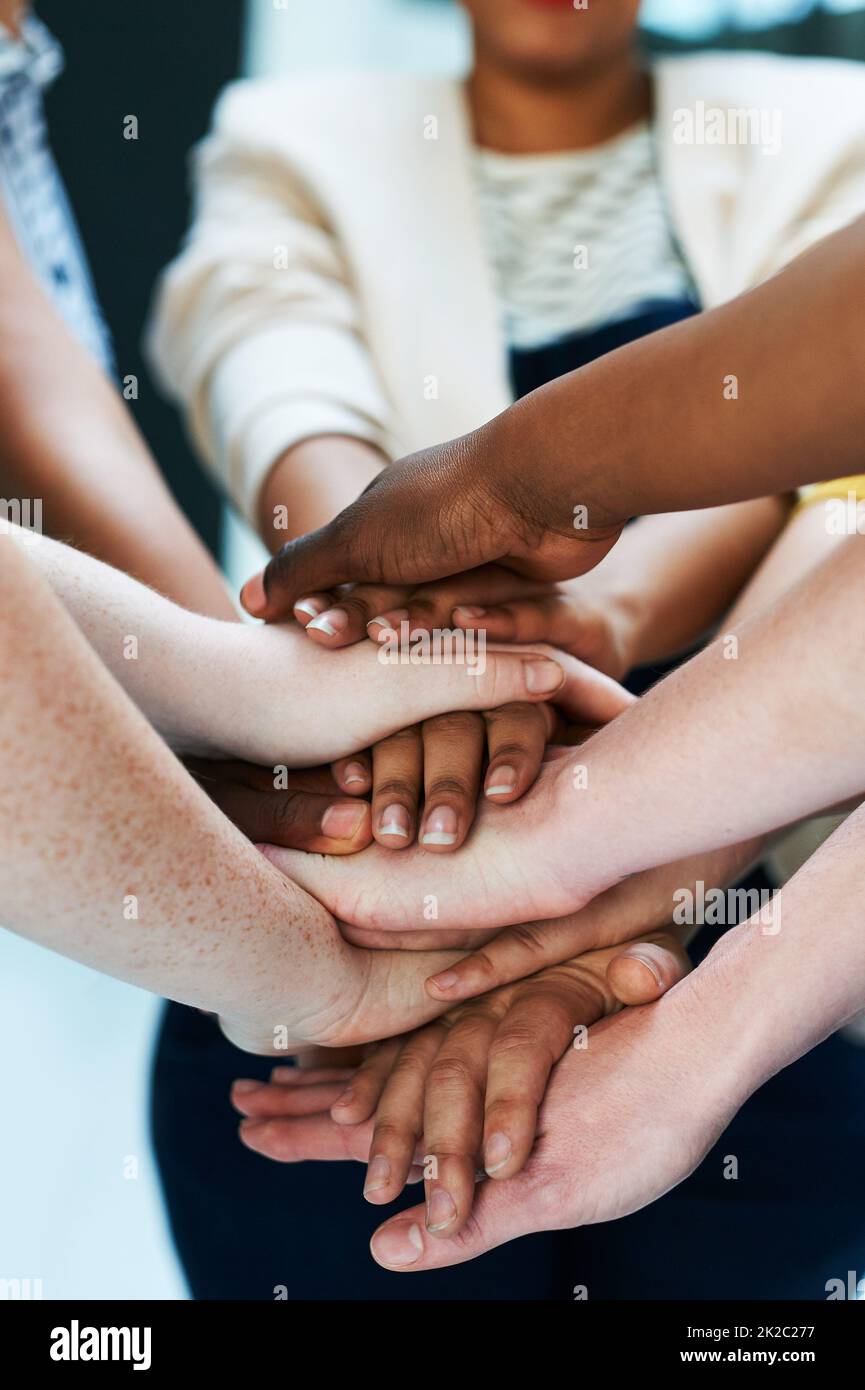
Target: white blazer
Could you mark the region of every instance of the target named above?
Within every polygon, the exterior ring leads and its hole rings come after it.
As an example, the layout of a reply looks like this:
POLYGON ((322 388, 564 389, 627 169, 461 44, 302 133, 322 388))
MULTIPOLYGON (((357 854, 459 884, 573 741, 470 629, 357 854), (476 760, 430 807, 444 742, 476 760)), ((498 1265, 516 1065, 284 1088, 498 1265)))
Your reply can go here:
MULTIPOLYGON (((212 132, 194 154, 195 214, 184 248, 161 276, 148 337, 150 359, 164 388, 183 406, 200 453, 248 517, 254 518, 261 483, 278 456, 293 443, 318 434, 347 434, 375 442, 392 458, 466 433, 511 403, 505 343, 475 202, 470 157, 472 136, 460 83, 400 76, 331 74, 232 84, 217 104, 212 132)), ((690 56, 662 61, 654 68, 659 161, 672 224, 705 308, 713 306, 765 279, 821 237, 865 212, 865 66, 847 62, 736 54, 690 56), (699 119, 702 113, 755 109, 780 122, 780 149, 768 154, 760 144, 678 143, 688 110, 699 119)))

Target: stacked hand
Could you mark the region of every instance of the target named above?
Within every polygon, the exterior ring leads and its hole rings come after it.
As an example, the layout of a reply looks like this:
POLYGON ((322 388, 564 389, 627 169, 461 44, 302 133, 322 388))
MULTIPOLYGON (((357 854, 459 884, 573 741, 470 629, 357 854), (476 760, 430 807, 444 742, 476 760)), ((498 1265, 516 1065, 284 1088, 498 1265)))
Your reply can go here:
POLYGON ((234 1103, 245 1117, 239 1133, 249 1147, 279 1161, 354 1157, 368 1163, 364 1195, 375 1204, 392 1201, 419 1167, 427 1180, 427 1230, 454 1236, 465 1227, 472 1207, 478 1166, 498 1180, 511 1178, 526 1165, 536 1137, 538 1112, 552 1069, 570 1046, 585 1048, 588 1027, 626 1003, 637 1004, 657 998, 689 970, 686 953, 674 935, 658 933, 628 945, 588 953, 454 1009, 431 1025, 377 1045, 345 1086, 343 1073, 318 1072, 313 1077, 284 1068, 275 1069, 269 1085, 238 1081, 233 1090, 234 1103))

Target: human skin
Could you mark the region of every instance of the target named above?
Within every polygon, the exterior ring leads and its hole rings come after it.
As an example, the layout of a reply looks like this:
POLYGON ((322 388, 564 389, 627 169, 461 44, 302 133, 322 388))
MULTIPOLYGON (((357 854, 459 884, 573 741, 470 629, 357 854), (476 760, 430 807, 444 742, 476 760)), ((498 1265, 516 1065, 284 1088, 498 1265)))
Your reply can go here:
POLYGON ((379 1044, 350 1078, 320 1075, 316 1092, 287 1085, 283 1069, 276 1069, 269 1085, 238 1081, 231 1091, 235 1107, 246 1117, 239 1134, 249 1148, 280 1161, 345 1157, 346 1147, 356 1153, 365 1141, 369 1157, 364 1196, 376 1205, 396 1199, 418 1158, 438 1175, 430 1185, 430 1226, 454 1234, 470 1210, 480 1154, 489 1169, 517 1172, 533 1146, 538 1111, 552 1067, 574 1041, 574 1035, 626 1004, 642 1003, 657 998, 687 973, 689 965, 678 931, 641 937, 626 946, 591 952, 485 995, 415 1032, 379 1044), (498 1130, 483 1143, 484 1107, 497 1117, 498 1130), (495 1147, 505 1126, 513 1138, 508 1155, 495 1147), (448 1202, 449 1219, 442 1221, 441 1202, 448 1202))
POLYGON ((367 952, 348 945, 329 913, 275 870, 209 801, 113 679, 27 556, 6 536, 0 542, 0 696, 4 713, 0 794, 0 916, 6 927, 73 959, 167 997, 217 1013, 227 1036, 243 1049, 271 1054, 312 1044, 347 1047, 414 1026, 442 1011, 423 991, 423 974, 456 958, 452 953, 433 952, 426 958, 403 952, 367 952))
POLYGON ((178 751, 216 758, 230 756, 269 766, 306 767, 346 757, 416 721, 454 710, 485 710, 519 701, 531 704, 554 697, 571 716, 594 724, 615 716, 633 700, 615 682, 566 655, 554 658, 552 650, 532 647, 487 649, 484 669, 470 675, 465 664, 383 664, 371 642, 335 654, 316 650, 297 629, 260 628, 192 614, 89 556, 44 537, 37 539, 10 525, 9 538, 46 577, 95 651, 160 733, 178 751))
POLYGON ((374 845, 348 863, 268 849, 269 856, 343 919, 359 927, 405 931, 430 928, 429 903, 435 903, 437 929, 452 930, 471 925, 487 928, 562 916, 579 908, 627 874, 757 837, 861 793, 865 785, 865 719, 857 693, 865 676, 865 655, 849 634, 857 628, 865 554, 861 538, 850 537, 779 600, 706 648, 578 749, 546 765, 530 793, 514 806, 498 810, 494 824, 483 806, 472 838, 444 867, 416 848, 388 861, 387 890, 381 885, 385 851, 374 845))
POLYGON ((43 506, 43 523, 47 534, 67 538, 94 555, 129 572, 182 605, 228 621, 238 616, 217 566, 175 502, 117 390, 62 320, 23 258, 0 203, 0 418, 3 422, 0 490, 6 498, 40 498, 43 506))
MULTIPOLYGON (((474 63, 466 85, 467 104, 478 145, 518 155, 590 148, 606 142, 651 113, 651 84, 635 42, 638 3, 626 0, 577 13, 570 6, 542 10, 518 0, 473 0, 465 6, 473 31, 474 63)), ((638 661, 658 659, 694 642, 727 607, 783 523, 783 504, 777 498, 732 507, 714 520, 683 515, 643 527, 636 546, 626 537, 618 571, 596 596, 588 592, 556 606, 563 646, 618 678, 638 661)), ((390 461, 364 440, 322 435, 293 445, 274 464, 260 492, 260 531, 270 551, 329 522, 377 477, 390 461)), ((408 606, 413 626, 432 620, 405 590, 362 585, 349 598, 317 593, 303 595, 303 609, 294 613, 314 642, 333 648, 366 635, 366 623, 383 613, 408 606)), ((471 592, 456 596, 455 603, 475 604, 479 597, 471 592)), ((433 625, 451 626, 450 611, 440 613, 433 625)), ((512 641, 516 635, 505 620, 499 637, 512 641)), ((517 597, 505 589, 500 598, 517 597)))
POLYGON ((368 636, 375 640, 407 621, 409 631, 453 628, 483 631, 491 641, 547 641, 620 680, 636 666, 663 661, 696 644, 729 607, 785 524, 792 503, 785 497, 772 497, 710 510, 645 517, 625 531, 619 543, 591 573, 554 585, 527 580, 500 566, 487 566, 431 585, 401 589, 362 584, 330 594, 305 595, 294 608, 294 615, 317 644, 335 649, 368 636))
POLYGON ((468 1260, 510 1239, 537 1230, 574 1227, 614 1219, 640 1209, 686 1178, 698 1165, 739 1108, 758 1087, 858 1014, 865 1001, 865 936, 860 928, 859 885, 865 812, 861 807, 787 884, 775 901, 776 932, 768 932, 758 918, 728 932, 698 969, 655 1004, 629 1010, 590 1029, 586 1050, 570 1050, 556 1068, 541 1111, 538 1141, 525 1169, 514 1178, 483 1183, 466 1227, 453 1239, 426 1231, 423 1206, 400 1214, 379 1228, 372 1240, 372 1256, 385 1267, 406 1271, 435 1269, 468 1260))
POLYGON ((865 276, 865 219, 857 219, 747 294, 620 349, 539 389, 472 434, 406 458, 382 472, 360 498, 325 527, 288 545, 245 587, 241 599, 252 614, 271 620, 290 614, 297 599, 350 581, 402 586, 436 580, 489 563, 499 563, 529 579, 570 579, 593 568, 616 543, 627 517, 719 505, 788 491, 802 484, 853 473, 860 465, 865 416, 865 355, 855 298, 849 288, 865 276), (723 380, 732 372, 739 381, 739 399, 726 399, 723 380), (820 351, 802 328, 803 323, 820 324, 820 351))
MULTIPOLYGON (((518 927, 499 933, 447 971, 447 979, 427 982, 437 998, 464 999, 570 957, 591 936, 585 925, 588 914, 605 911, 610 898, 616 915, 625 915, 625 923, 639 920, 629 914, 629 903, 642 915, 642 927, 665 924, 670 898, 664 886, 665 869, 631 877, 611 892, 600 896, 582 912, 544 925, 542 929, 518 927), (645 898, 640 887, 646 881, 645 898)), ((747 618, 760 612, 837 550, 844 541, 828 532, 823 505, 815 503, 799 508, 737 602, 724 624, 729 632, 747 618)), ((675 881, 683 884, 699 877, 707 884, 733 883, 761 853, 762 837, 748 843, 724 849, 698 859, 692 867, 683 863, 675 881)), ((386 945, 388 933, 353 933, 358 944, 386 945)), ((435 936, 418 934, 418 945, 428 946, 435 936)), ((447 943, 460 945, 458 936, 447 943)))

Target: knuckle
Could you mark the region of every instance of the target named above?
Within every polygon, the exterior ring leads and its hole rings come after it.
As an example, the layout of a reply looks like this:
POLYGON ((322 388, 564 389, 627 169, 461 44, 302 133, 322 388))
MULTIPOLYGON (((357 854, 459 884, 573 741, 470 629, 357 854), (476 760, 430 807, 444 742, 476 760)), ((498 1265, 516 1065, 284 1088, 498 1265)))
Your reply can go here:
POLYGON ((508 942, 516 946, 525 954, 543 957, 546 948, 544 929, 537 924, 527 923, 509 928, 507 932, 508 942))
POLYGON ((409 1140, 413 1141, 419 1136, 416 1127, 403 1115, 390 1114, 386 1112, 377 1118, 375 1126, 375 1146, 382 1143, 401 1144, 409 1140))
POLYGON ((260 816, 262 821, 281 833, 286 833, 298 827, 303 821, 305 809, 308 805, 308 799, 301 791, 289 790, 276 797, 269 797, 260 805, 260 816))
POLYGON ((426 797, 428 801, 446 798, 466 798, 473 795, 467 779, 452 774, 435 777, 425 784, 426 797))
POLYGON ((465 1059, 455 1054, 449 1054, 435 1059, 430 1068, 429 1075, 429 1082, 430 1086, 452 1090, 476 1089, 476 1082, 465 1059))
POLYGON ((382 754, 386 755, 392 752, 398 752, 403 755, 407 752, 414 753, 420 739, 420 730, 418 725, 410 725, 405 728, 395 732, 376 744, 373 751, 375 756, 381 758, 382 754))
POLYGON ((425 736, 445 736, 453 738, 464 738, 473 734, 481 734, 483 727, 481 716, 471 711, 454 711, 440 714, 432 717, 424 721, 423 730, 425 736))
POLYGON ((400 801, 412 805, 416 802, 418 791, 417 784, 407 777, 396 775, 392 775, 375 780, 375 793, 376 799, 383 798, 400 801))
POLYGON ((489 1050, 490 1063, 508 1062, 514 1054, 525 1051, 536 1052, 543 1037, 543 1028, 524 1021, 512 1023, 502 1030, 493 1041, 489 1050))

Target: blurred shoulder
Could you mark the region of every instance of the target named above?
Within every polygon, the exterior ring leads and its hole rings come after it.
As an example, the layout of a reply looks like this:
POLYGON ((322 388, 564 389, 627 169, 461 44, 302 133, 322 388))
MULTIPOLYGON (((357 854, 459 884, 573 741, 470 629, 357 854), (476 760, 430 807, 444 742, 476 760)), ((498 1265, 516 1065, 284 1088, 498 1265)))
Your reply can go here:
POLYGON ((359 72, 318 72, 293 74, 278 78, 241 80, 227 86, 214 108, 213 133, 239 138, 258 139, 271 135, 279 139, 301 134, 342 141, 347 146, 433 115, 440 119, 454 112, 460 103, 460 85, 455 79, 367 71, 359 72))
POLYGON ((660 59, 654 66, 655 80, 668 102, 701 100, 723 105, 781 105, 789 112, 807 114, 812 121, 831 116, 837 106, 856 102, 860 120, 865 109, 865 63, 842 59, 781 55, 763 52, 736 51, 704 52, 660 59))

